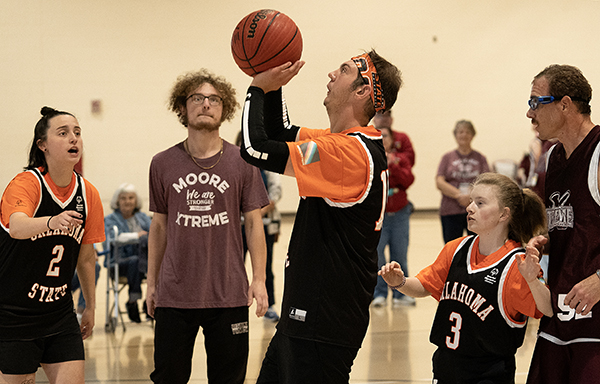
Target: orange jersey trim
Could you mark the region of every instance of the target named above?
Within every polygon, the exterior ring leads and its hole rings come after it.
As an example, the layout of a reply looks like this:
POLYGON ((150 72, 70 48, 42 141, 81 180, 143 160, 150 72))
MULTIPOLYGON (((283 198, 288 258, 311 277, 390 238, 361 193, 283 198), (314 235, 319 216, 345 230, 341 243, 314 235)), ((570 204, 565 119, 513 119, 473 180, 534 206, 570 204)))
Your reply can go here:
MULTIPOLYGON (((523 323, 523 315, 535 318, 540 318, 544 315, 538 310, 528 285, 518 270, 516 263, 511 263, 502 290, 502 300, 504 312, 516 323, 523 323)), ((420 271, 416 276, 423 286, 435 299, 439 301, 447 278, 454 254, 465 237, 449 241, 441 251, 434 263, 420 271)), ((491 266, 512 250, 522 245, 512 240, 507 241, 499 250, 487 256, 479 253, 479 236, 474 240, 473 249, 474 256, 471 260, 470 268, 475 271, 491 266)))
MULTIPOLYGON (((10 182, 3 194, 0 209, 0 221, 5 228, 9 228, 10 216, 16 212, 22 212, 26 214, 30 217, 34 217, 40 202, 41 196, 41 186, 38 178, 31 172, 26 171, 19 174, 10 182)), ((82 240, 82 244, 86 244, 99 243, 105 241, 103 207, 97 189, 90 183, 82 177, 87 203, 87 215, 85 232, 82 240)), ((48 173, 43 176, 46 184, 59 201, 65 203, 73 193, 75 188, 75 174, 73 173, 71 183, 66 187, 59 187, 52 180, 48 173)))
POLYGON ((359 202, 366 196, 373 178, 373 161, 369 152, 359 138, 348 134, 356 132, 373 139, 381 138, 379 131, 372 127, 357 127, 338 133, 331 133, 329 129, 320 130, 301 128, 298 134, 299 142, 287 142, 290 152, 290 156, 297 182, 300 196, 322 197, 330 199, 333 204, 340 203, 347 203, 351 204, 359 202))

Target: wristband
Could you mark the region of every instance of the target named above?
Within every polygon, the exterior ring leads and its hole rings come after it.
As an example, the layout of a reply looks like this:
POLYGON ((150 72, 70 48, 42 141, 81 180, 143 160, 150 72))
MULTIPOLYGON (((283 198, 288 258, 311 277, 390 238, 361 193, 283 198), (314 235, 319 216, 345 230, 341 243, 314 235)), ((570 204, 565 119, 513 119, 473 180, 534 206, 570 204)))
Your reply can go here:
POLYGON ((50 220, 55 216, 50 216, 47 222, 47 226, 49 230, 50 229, 51 231, 50 224, 49 226, 50 220))
MULTIPOLYGON (((389 288, 394 289, 398 289, 402 288, 405 284, 407 279, 406 280, 406 276, 404 276, 404 278, 402 282, 398 285, 394 286, 392 286, 388 284, 389 288)), ((600 275, 599 276, 600 278, 600 275)))

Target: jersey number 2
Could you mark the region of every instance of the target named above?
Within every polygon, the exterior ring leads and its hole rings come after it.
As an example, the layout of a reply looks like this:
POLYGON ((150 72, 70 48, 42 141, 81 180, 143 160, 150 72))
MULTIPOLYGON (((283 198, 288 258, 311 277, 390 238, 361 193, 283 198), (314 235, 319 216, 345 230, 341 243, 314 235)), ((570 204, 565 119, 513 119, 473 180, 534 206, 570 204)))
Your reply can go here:
POLYGON ((59 263, 62 259, 64 251, 64 249, 63 245, 56 245, 53 250, 52 253, 53 255, 57 255, 56 257, 52 259, 50 263, 49 268, 46 275, 51 276, 58 277, 60 272, 60 267, 56 266, 55 264, 59 263))
POLYGON ((460 336, 460 332, 462 325, 462 319, 461 315, 453 311, 450 315, 449 320, 455 324, 451 328, 451 332, 454 334, 453 337, 447 336, 446 339, 446 344, 448 348, 455 350, 458 348, 459 344, 460 336))

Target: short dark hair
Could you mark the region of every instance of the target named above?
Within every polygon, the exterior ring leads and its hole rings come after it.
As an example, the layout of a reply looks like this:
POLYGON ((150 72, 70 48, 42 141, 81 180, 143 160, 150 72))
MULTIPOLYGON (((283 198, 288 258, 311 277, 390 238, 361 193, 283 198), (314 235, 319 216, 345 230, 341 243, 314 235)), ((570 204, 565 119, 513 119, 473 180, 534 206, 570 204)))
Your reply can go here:
POLYGON ((50 107, 45 106, 42 107, 40 112, 42 116, 34 128, 34 135, 29 153, 28 164, 24 169, 26 170, 41 167, 43 168, 43 175, 48 171, 48 166, 46 161, 45 154, 38 146, 38 141, 45 142, 47 139, 47 133, 50 125, 49 123, 52 118, 61 115, 67 115, 75 117, 73 114, 64 111, 60 111, 50 107))
MULTIPOLYGON (((373 49, 367 53, 376 69, 380 81, 385 102, 385 110, 388 110, 392 108, 396 101, 399 90, 403 84, 400 70, 394 65, 382 57, 373 49)), ((372 102, 367 102, 365 106, 365 112, 369 121, 375 116, 375 108, 372 102)), ((357 79, 353 82, 353 90, 365 83, 359 71, 357 79)))
POLYGON ((180 76, 172 88, 169 100, 169 109, 176 113, 182 125, 188 126, 187 114, 181 112, 181 107, 185 107, 188 94, 206 82, 211 85, 219 92, 223 102, 223 109, 221 119, 221 123, 227 120, 232 120, 239 105, 236 99, 236 92, 231 83, 221 76, 217 76, 205 69, 194 72, 190 72, 180 76))
POLYGON ((592 96, 592 90, 591 86, 581 71, 575 66, 554 64, 547 67, 535 76, 534 80, 544 77, 548 80, 550 96, 553 96, 560 101, 565 95, 571 98, 581 114, 587 115, 591 115, 591 108, 590 103, 592 96))

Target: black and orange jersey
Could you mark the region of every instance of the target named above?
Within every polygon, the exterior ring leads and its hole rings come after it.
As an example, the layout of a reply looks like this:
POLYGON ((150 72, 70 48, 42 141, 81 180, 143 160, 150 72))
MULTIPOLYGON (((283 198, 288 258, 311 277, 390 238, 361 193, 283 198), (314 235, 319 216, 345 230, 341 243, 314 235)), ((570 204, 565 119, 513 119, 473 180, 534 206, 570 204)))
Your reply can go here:
MULTIPOLYGON (((503 305, 502 310, 510 321, 517 323, 522 322, 523 316, 538 318, 544 316, 537 308, 529 287, 520 273, 516 264, 511 264, 503 281, 502 296, 501 301, 503 305)), ((447 242, 434 263, 420 271, 416 276, 424 287, 436 300, 440 301, 442 292, 445 288, 447 279, 454 255, 467 236, 447 242)), ((478 250, 479 239, 475 238, 469 259, 469 269, 473 271, 484 270, 496 263, 514 249, 519 248, 521 244, 509 239, 499 250, 489 255, 482 255, 478 250)))
POLYGON ((417 277, 426 289, 440 302, 437 309, 430 336, 431 342, 442 348, 446 348, 468 356, 512 356, 523 342, 527 317, 540 317, 541 313, 536 309, 535 302, 526 282, 519 272, 514 256, 524 254, 524 249, 517 243, 511 240, 491 255, 481 255, 478 250, 479 236, 469 236, 448 242, 433 265, 420 272, 417 277))
POLYGON ((280 90, 266 94, 260 89, 252 86, 247 92, 242 121, 242 157, 251 164, 276 172, 283 173, 288 163, 291 162, 301 198, 297 212, 287 255, 281 317, 277 330, 289 336, 355 348, 360 348, 369 323, 369 307, 376 283, 378 264, 377 247, 384 215, 388 189, 387 161, 380 132, 371 126, 351 128, 339 133, 332 133, 328 130, 313 130, 292 125, 288 120, 287 109, 280 90))
POLYGON ((289 336, 360 348, 369 322, 369 306, 376 282, 377 270, 377 249, 387 193, 387 164, 380 133, 372 127, 357 127, 338 133, 331 133, 327 130, 300 129, 299 134, 300 141, 288 144, 301 199, 298 209, 290 242, 286 264, 285 284, 281 319, 277 328, 289 336))
POLYGON ((71 294, 71 283, 77 263, 81 245, 104 241, 103 209, 98 194, 95 188, 80 176, 74 173, 70 185, 62 189, 56 186, 48 175, 43 176, 37 168, 17 175, 6 189, 1 202, 2 226, 0 233, 0 280, 4 289, 0 290, 0 340, 21 340, 37 338, 60 332, 68 318, 73 312, 73 302, 71 294), (40 217, 57 215, 65 210, 72 210, 82 214, 83 223, 69 231, 55 230, 48 230, 28 239, 13 239, 10 235, 9 221, 10 215, 15 212, 23 212, 32 217, 40 217))

